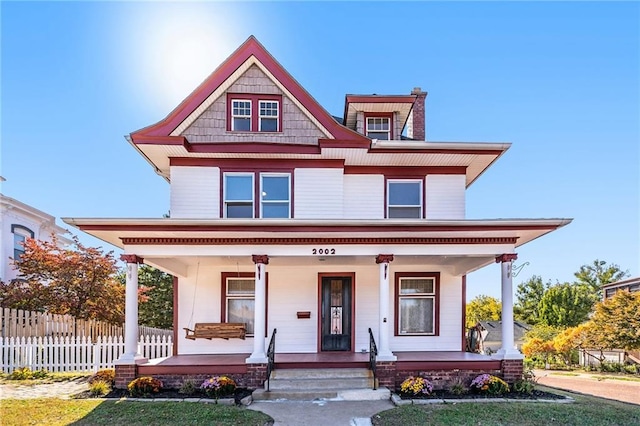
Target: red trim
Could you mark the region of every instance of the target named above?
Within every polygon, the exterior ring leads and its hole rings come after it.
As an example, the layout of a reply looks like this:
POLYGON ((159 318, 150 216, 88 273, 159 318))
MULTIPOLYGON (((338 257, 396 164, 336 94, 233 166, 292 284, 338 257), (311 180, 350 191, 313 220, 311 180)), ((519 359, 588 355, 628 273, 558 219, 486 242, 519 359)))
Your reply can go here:
POLYGON ((319 146, 313 145, 306 145, 268 142, 249 142, 245 143, 227 142, 199 142, 190 145, 188 152, 197 153, 277 153, 314 154, 320 154, 320 150, 319 146))
POLYGON ((227 113, 226 116, 227 120, 226 127, 227 132, 238 133, 260 133, 275 134, 283 132, 282 121, 283 110, 282 95, 268 94, 231 93, 228 92, 226 102, 227 113), (231 129, 232 112, 231 101, 234 100, 247 100, 251 102, 251 130, 247 131, 237 131, 231 129), (274 132, 259 131, 259 101, 278 101, 278 130, 274 132))
POLYGON ((138 264, 143 264, 144 262, 143 258, 138 256, 134 254, 122 254, 119 259, 129 264, 133 263, 138 264))
POLYGON ((376 264, 384 263, 388 263, 393 261, 394 259, 394 255, 392 254, 378 254, 380 255, 376 256, 376 264))
POLYGON ((367 135, 367 118, 389 118, 389 140, 394 140, 394 113, 386 113, 364 112, 364 134, 367 135))
POLYGON ((321 149, 330 148, 342 148, 365 149, 371 149, 371 140, 367 138, 364 140, 351 140, 329 139, 319 139, 318 141, 321 149))
POLYGON ((363 174, 386 175, 390 177, 398 177, 423 178, 428 175, 466 175, 466 167, 462 166, 449 167, 445 166, 426 167, 418 166, 348 166, 344 165, 344 174, 363 174))
POLYGON ((322 333, 321 334, 322 326, 322 279, 326 277, 343 278, 351 278, 351 352, 355 352, 355 327, 356 321, 355 312, 356 289, 355 272, 336 273, 332 272, 328 273, 318 273, 318 287, 317 332, 317 353, 335 352, 333 351, 322 351, 322 347, 321 343, 322 333))
POLYGON ((346 95, 346 103, 409 103, 413 104, 418 96, 414 95, 346 95))
POLYGON ((170 157, 170 166, 220 167, 226 169, 227 172, 234 171, 254 171, 258 172, 281 171, 293 172, 294 168, 344 168, 344 160, 324 159, 311 159, 307 160, 289 159, 263 159, 241 158, 231 159, 209 158, 196 158, 170 157))
POLYGON ((461 350, 466 352, 466 280, 467 276, 463 274, 461 282, 462 304, 462 333, 461 350))
POLYGON ((170 113, 166 118, 155 124, 132 133, 132 135, 142 134, 152 136, 159 136, 168 135, 181 123, 248 59, 253 56, 305 107, 334 137, 342 139, 357 140, 365 140, 365 137, 337 123, 333 118, 266 50, 257 40, 254 36, 251 36, 228 58, 197 88, 170 113))
POLYGON ((369 153, 385 154, 392 153, 426 154, 464 154, 487 155, 501 155, 505 150, 495 150, 473 149, 428 148, 430 147, 411 149, 379 147, 369 149, 369 153))
POLYGON ((497 256, 495 259, 496 263, 510 262, 516 260, 517 258, 517 254, 515 253, 508 253, 497 256))
MULTIPOLYGON (((220 323, 226 323, 226 288, 227 278, 255 278, 255 272, 221 272, 221 316, 220 323)), ((265 337, 269 336, 268 335, 268 275, 268 271, 265 276, 265 337)))
POLYGON ((122 237, 122 242, 126 245, 299 245, 322 244, 374 244, 431 245, 452 244, 456 245, 497 244, 516 244, 518 237, 462 237, 458 238, 440 237, 436 238, 394 237, 371 237, 357 238, 353 237, 337 238, 324 238, 320 237, 312 238, 301 237, 263 238, 250 237, 246 238, 196 238, 162 237, 122 237))
POLYGON ((140 145, 181 145, 186 147, 190 144, 187 139, 183 136, 153 136, 142 134, 131 134, 131 137, 134 143, 140 145))
POLYGON ((396 371, 455 371, 460 370, 464 371, 469 370, 478 370, 479 372, 483 372, 491 370, 501 370, 502 360, 490 360, 488 361, 396 361, 396 371))
POLYGON ((396 272, 394 276, 395 285, 394 304, 394 335, 400 337, 428 337, 439 336, 440 308, 440 272, 396 272), (399 334, 399 303, 400 299, 399 295, 400 291, 399 285, 400 279, 406 277, 418 277, 435 278, 435 295, 434 318, 434 334, 399 334))
POLYGON ((208 374, 247 374, 247 365, 205 365, 183 366, 143 365, 138 365, 138 376, 151 375, 156 376, 173 374, 178 375, 199 374, 197 375, 208 374))
POLYGON ((179 280, 177 276, 173 276, 173 354, 178 356, 178 306, 179 308, 178 299, 178 286, 179 280))

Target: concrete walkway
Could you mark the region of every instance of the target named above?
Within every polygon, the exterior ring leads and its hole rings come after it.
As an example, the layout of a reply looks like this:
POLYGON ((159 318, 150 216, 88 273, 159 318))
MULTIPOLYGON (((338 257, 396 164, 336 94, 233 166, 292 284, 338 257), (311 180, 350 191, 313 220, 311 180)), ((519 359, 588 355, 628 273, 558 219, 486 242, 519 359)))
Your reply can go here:
POLYGON ((534 372, 539 384, 560 389, 567 390, 609 399, 636 404, 640 404, 640 381, 628 381, 612 379, 607 379, 605 375, 601 375, 597 373, 568 373, 577 375, 563 375, 563 372, 556 372, 544 370, 537 370, 534 372))
POLYGON ((320 400, 316 401, 256 401, 247 408, 253 410, 260 411, 272 417, 275 421, 274 426, 298 426, 303 424, 307 426, 342 426, 346 425, 359 426, 366 426, 371 425, 370 419, 375 413, 396 407, 389 400, 369 401, 331 401, 320 400))

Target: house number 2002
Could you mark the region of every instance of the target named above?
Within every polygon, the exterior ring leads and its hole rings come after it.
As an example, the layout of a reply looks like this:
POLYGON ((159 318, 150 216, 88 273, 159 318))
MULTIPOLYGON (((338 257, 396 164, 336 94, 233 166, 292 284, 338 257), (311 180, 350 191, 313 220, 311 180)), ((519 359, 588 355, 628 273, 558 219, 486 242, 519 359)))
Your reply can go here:
POLYGON ((313 248, 312 250, 312 254, 315 255, 319 254, 320 255, 334 255, 336 252, 335 248, 313 248))

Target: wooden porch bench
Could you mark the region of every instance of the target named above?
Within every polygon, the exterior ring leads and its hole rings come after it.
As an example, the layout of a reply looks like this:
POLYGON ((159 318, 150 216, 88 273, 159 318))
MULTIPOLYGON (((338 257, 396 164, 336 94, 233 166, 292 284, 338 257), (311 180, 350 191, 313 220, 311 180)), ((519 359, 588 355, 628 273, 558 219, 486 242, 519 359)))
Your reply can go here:
POLYGON ((221 338, 227 340, 230 338, 234 338, 245 339, 246 331, 246 327, 245 323, 196 323, 193 330, 188 328, 183 328, 186 332, 186 338, 192 340, 199 338, 203 338, 211 340, 213 338, 221 338))

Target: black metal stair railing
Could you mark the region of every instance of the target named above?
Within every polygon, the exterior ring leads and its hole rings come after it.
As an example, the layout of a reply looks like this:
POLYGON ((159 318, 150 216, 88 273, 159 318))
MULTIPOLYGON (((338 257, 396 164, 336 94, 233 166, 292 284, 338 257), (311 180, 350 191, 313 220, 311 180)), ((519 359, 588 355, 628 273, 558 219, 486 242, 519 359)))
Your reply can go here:
POLYGON ((267 373, 266 371, 267 379, 267 391, 271 390, 270 389, 270 379, 271 373, 275 368, 275 341, 277 329, 274 329, 272 334, 268 348, 267 355, 268 360, 267 367, 267 373))
POLYGON ((376 344, 371 328, 368 329, 369 335, 369 367, 372 372, 373 376, 373 390, 377 390, 376 366, 376 358, 378 353, 376 344))

